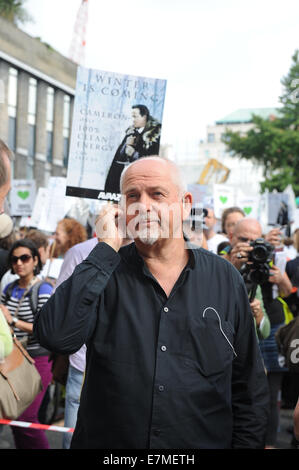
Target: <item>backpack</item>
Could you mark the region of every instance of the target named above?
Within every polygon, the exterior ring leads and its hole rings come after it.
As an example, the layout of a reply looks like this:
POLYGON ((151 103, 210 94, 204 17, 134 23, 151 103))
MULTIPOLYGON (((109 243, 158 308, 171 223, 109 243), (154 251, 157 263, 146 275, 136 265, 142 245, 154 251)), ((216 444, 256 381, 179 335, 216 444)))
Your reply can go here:
MULTIPOLYGON (((28 293, 27 296, 29 296, 30 307, 33 314, 34 315, 37 313, 38 305, 39 288, 45 282, 44 280, 40 280, 32 286, 32 287, 28 293)), ((18 280, 15 280, 15 281, 8 285, 8 287, 6 291, 4 302, 5 305, 11 296, 13 291, 13 290, 16 286, 18 284, 18 280)))
POLYGON ((285 325, 280 327, 275 334, 276 341, 280 354, 284 356, 286 361, 286 365, 291 373, 299 373, 299 315, 285 325))

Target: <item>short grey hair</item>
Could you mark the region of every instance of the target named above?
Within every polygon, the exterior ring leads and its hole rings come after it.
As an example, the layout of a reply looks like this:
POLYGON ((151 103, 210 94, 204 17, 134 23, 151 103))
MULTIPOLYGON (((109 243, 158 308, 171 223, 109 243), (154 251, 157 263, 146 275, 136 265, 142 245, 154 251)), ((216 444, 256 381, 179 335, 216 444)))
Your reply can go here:
POLYGON ((171 175, 173 183, 177 186, 179 194, 182 197, 187 190, 185 182, 179 167, 172 161, 166 158, 153 155, 154 156, 142 157, 136 160, 125 167, 121 174, 120 183, 120 189, 122 194, 123 188, 123 184, 125 176, 128 170, 129 169, 138 162, 143 160, 147 160, 156 161, 163 163, 168 164, 171 170, 171 175))

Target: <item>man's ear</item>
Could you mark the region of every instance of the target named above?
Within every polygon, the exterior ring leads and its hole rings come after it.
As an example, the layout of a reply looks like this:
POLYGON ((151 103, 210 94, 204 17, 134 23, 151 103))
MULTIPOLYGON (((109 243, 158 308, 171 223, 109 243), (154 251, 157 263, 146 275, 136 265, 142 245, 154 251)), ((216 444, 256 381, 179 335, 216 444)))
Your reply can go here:
POLYGON ((191 211, 192 205, 192 194, 188 192, 186 192, 183 197, 182 201, 183 211, 183 220, 186 220, 189 216, 191 211))

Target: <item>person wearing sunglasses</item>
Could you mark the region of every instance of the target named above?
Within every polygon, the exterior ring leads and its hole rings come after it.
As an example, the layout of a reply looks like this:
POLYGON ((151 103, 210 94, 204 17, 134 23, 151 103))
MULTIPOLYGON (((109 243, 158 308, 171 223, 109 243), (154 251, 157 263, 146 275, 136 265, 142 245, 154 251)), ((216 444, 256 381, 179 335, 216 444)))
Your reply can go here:
MULTIPOLYGON (((13 244, 9 252, 8 259, 9 266, 13 272, 19 276, 19 279, 6 286, 1 297, 1 303, 0 307, 4 315, 9 326, 13 329, 17 339, 22 341, 27 340, 26 348, 35 361, 35 365, 41 377, 43 385, 43 389, 37 396, 33 402, 23 413, 18 419, 20 421, 38 423, 38 415, 39 409, 48 386, 52 380, 51 365, 49 361, 49 351, 41 347, 33 335, 33 323, 35 315, 47 301, 51 295, 53 288, 51 284, 44 282, 40 285, 38 292, 38 298, 37 311, 33 313, 30 300, 30 291, 35 283, 41 280, 37 276, 42 268, 42 264, 38 250, 34 243, 30 240, 25 238, 17 241, 13 244), (12 292, 8 295, 7 296, 7 292, 12 292)), ((46 449, 50 447, 44 431, 30 428, 12 427, 15 443, 17 449, 46 449)))

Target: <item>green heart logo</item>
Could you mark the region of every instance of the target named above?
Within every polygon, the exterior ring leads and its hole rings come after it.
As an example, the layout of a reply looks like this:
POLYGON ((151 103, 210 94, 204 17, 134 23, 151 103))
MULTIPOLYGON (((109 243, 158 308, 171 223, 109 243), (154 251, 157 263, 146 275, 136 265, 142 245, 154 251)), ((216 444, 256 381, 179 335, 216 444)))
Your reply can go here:
POLYGON ((30 191, 18 191, 17 194, 20 198, 24 200, 28 198, 30 193, 28 192, 30 191))
POLYGON ((252 209, 252 207, 244 207, 243 209, 246 215, 249 215, 251 213, 252 209))
POLYGON ((219 198, 222 203, 225 204, 226 203, 228 198, 225 196, 220 196, 219 198))

